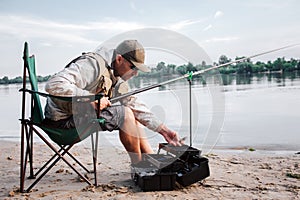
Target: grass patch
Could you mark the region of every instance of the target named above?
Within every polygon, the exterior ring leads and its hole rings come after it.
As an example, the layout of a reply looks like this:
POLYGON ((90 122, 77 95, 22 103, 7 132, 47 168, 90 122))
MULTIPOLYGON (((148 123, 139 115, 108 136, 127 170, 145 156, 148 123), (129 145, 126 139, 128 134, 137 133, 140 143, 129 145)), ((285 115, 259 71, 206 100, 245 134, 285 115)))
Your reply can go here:
POLYGON ((286 176, 292 178, 300 179, 300 174, 292 173, 286 173, 286 176))
POLYGON ((248 150, 252 152, 255 151, 257 151, 253 148, 249 148, 248 150))

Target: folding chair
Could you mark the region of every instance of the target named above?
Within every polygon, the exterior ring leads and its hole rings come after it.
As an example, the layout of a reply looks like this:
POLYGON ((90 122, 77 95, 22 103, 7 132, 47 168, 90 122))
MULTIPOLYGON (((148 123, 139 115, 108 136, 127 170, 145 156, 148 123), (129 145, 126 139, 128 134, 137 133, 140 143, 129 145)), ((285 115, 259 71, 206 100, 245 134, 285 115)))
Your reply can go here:
POLYGON ((88 103, 92 101, 99 100, 103 95, 88 96, 80 97, 59 97, 40 92, 38 90, 34 55, 29 56, 27 42, 25 42, 24 49, 24 54, 23 58, 24 62, 23 75, 23 86, 20 90, 22 94, 21 129, 21 157, 20 180, 20 192, 29 192, 47 173, 58 161, 62 160, 71 168, 89 185, 93 185, 90 181, 71 164, 65 157, 67 156, 77 163, 83 170, 89 173, 94 173, 94 184, 97 185, 97 158, 98 136, 98 130, 95 130, 95 127, 99 127, 99 123, 105 123, 104 119, 99 118, 99 111, 97 114, 98 116, 89 123, 82 127, 78 127, 71 129, 66 129, 50 128, 41 123, 44 118, 40 100, 40 96, 46 97, 57 98, 64 101, 74 101, 75 98, 76 102, 83 103, 88 103), (77 143, 89 136, 91 136, 93 163, 93 171, 89 170, 70 153, 70 149, 77 143), (49 148, 53 150, 54 154, 38 171, 34 172, 33 163, 33 135, 37 135, 49 148), (29 179, 37 179, 26 189, 24 189, 27 163, 29 166, 29 179), (30 110, 27 114, 25 107, 28 93, 30 97, 30 110), (27 73, 28 73, 31 89, 26 88, 27 73), (45 133, 50 137, 44 137, 45 133))

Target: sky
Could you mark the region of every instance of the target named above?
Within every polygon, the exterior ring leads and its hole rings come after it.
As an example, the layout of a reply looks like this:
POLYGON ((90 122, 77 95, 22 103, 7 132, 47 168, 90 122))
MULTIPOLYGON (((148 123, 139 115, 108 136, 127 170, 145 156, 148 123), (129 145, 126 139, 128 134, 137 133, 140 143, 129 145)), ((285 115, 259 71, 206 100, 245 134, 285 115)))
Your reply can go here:
MULTIPOLYGON (((37 73, 43 76, 53 74, 59 71, 72 59, 84 52, 95 50, 100 44, 124 32, 150 28, 155 28, 173 31, 190 39, 197 44, 205 51, 212 61, 217 61, 222 54, 233 60, 236 56, 247 56, 292 44, 300 43, 300 16, 299 12, 300 0, 253 0, 249 1, 237 0, 199 0, 195 1, 155 0, 148 1, 136 0, 112 0, 108 1, 96 0, 0 0, 0 61, 0 78, 7 75, 11 78, 22 75, 22 59, 23 45, 26 40, 29 44, 30 52, 36 56, 37 68, 37 73)), ((278 57, 293 58, 300 59, 300 46, 291 48, 257 58, 262 61, 274 60, 278 57)), ((172 58, 159 53, 147 55, 146 48, 146 62, 153 64, 157 62, 163 61, 169 64, 181 64, 179 59, 172 58)), ((159 34, 152 36, 159 38, 159 34)))

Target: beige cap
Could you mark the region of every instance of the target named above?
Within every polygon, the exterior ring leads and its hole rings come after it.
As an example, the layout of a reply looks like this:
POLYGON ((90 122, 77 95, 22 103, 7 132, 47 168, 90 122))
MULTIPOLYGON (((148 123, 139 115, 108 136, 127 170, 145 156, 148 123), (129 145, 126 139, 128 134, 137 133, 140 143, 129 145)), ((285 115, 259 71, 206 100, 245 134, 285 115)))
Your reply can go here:
POLYGON ((122 55, 125 59, 129 61, 136 67, 140 70, 144 72, 149 72, 151 71, 148 66, 147 67, 144 63, 145 58, 145 54, 143 46, 136 40, 125 40, 117 46, 116 51, 118 53, 122 55))

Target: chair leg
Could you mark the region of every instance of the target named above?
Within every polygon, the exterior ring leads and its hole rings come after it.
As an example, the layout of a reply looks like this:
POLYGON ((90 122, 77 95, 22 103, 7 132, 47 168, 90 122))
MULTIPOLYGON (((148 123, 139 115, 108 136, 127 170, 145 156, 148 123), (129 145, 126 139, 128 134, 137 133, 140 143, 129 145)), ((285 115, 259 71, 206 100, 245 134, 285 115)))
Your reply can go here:
MULTIPOLYGON (((90 170, 89 170, 77 159, 68 151, 65 152, 69 155, 67 156, 69 156, 79 165, 88 173, 90 173, 90 170)), ((61 146, 62 150, 63 149, 65 148, 61 146)))
POLYGON ((29 161, 29 167, 30 176, 27 178, 34 179, 35 177, 33 171, 33 133, 30 126, 24 121, 22 122, 21 139, 21 165, 20 184, 20 192, 25 192, 24 187, 27 164, 29 161), (25 144, 25 140, 26 138, 26 142, 25 144), (25 146, 26 144, 26 148, 25 150, 25 146))
POLYGON ((25 136, 24 138, 26 126, 24 121, 22 121, 21 130, 21 153, 20 158, 21 162, 20 169, 20 192, 24 192, 24 188, 25 176, 26 166, 24 160, 24 146, 25 140, 24 142, 25 136))
MULTIPOLYGON (((55 154, 40 168, 35 174, 35 176, 39 176, 37 175, 42 172, 57 156, 57 154, 55 154)), ((57 152, 62 153, 62 151, 65 149, 62 148, 57 152)))
MULTIPOLYGON (((38 176, 36 180, 27 188, 26 192, 30 192, 31 189, 46 175, 50 169, 52 169, 55 164, 62 158, 63 158, 64 154, 66 153, 66 151, 61 154, 57 151, 57 155, 56 153, 50 160, 54 160, 52 159, 56 158, 47 169, 46 166, 51 162, 48 162, 44 165, 43 165, 42 169, 46 169, 43 172, 42 171, 43 170, 39 170, 39 173, 42 172, 43 173, 42 174, 38 176)), ((74 170, 76 168, 71 167, 73 170, 77 172, 78 171, 74 170)), ((71 147, 68 147, 70 148, 67 148, 68 151, 71 147)), ((54 148, 51 144, 50 144, 53 148, 54 148)), ((50 146, 48 147, 52 148, 50 146)), ((68 163, 67 161, 66 163, 68 163)), ((80 176, 82 176, 81 174, 80 176)))
POLYGON ((33 170, 33 132, 31 127, 29 125, 29 131, 30 132, 26 131, 26 139, 27 143, 26 156, 25 160, 27 163, 27 154, 28 156, 29 162, 30 176, 27 178, 32 179, 36 178, 35 177, 33 170))
POLYGON ((30 148, 31 146, 30 151, 30 176, 33 176, 34 178, 33 165, 33 133, 31 130, 30 135, 30 144, 31 144, 30 148))
MULTIPOLYGON (((77 173, 80 178, 81 178, 90 185, 93 185, 88 179, 76 170, 72 164, 65 159, 65 153, 69 156, 80 166, 87 172, 90 173, 91 171, 89 170, 72 155, 69 151, 74 145, 68 145, 64 146, 60 145, 60 149, 58 150, 49 142, 45 139, 43 135, 36 130, 31 124, 24 123, 22 126, 21 135, 21 159, 20 192, 29 192, 46 174, 51 169, 52 169, 55 164, 61 159, 71 168, 77 173), (55 153, 34 175, 33 168, 33 134, 37 134, 55 153), (24 187, 25 183, 26 167, 29 160, 30 167, 30 176, 27 178, 37 178, 25 191, 24 187)), ((98 135, 98 134, 97 132, 96 137, 96 141, 94 145, 94 139, 92 140, 93 144, 93 157, 94 169, 95 185, 97 185, 97 176, 96 172, 97 162, 98 135)))
MULTIPOLYGON (((61 154, 65 151, 68 155, 69 156, 79 165, 88 173, 90 173, 90 171, 77 159, 68 151, 66 151, 67 146, 62 146, 61 144, 59 151, 57 151, 61 154)), ((50 163, 59 155, 55 154, 38 170, 34 175, 35 176, 36 176, 46 168, 49 164, 50 163)))
POLYGON ((93 134, 91 134, 92 146, 93 163, 93 167, 94 179, 95 179, 94 184, 96 186, 98 185, 97 178, 97 157, 98 143, 98 139, 99 135, 98 134, 98 130, 96 133, 95 143, 94 141, 94 137, 93 134))
POLYGON ((55 148, 52 144, 48 141, 33 127, 32 126, 33 131, 55 152, 56 157, 57 157, 48 168, 46 168, 42 174, 37 177, 37 179, 30 185, 26 191, 27 192, 29 192, 41 179, 57 162, 61 159, 75 172, 84 180, 90 185, 93 185, 90 181, 75 169, 72 165, 72 164, 67 161, 64 156, 70 150, 73 145, 69 145, 67 148, 66 147, 62 153, 61 153, 57 150, 55 148))

